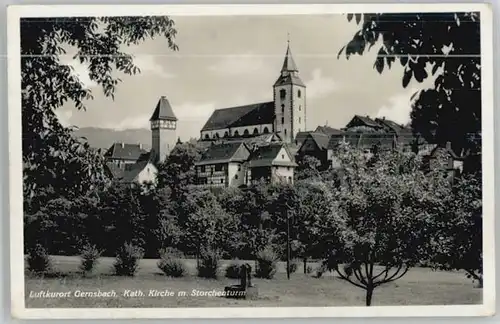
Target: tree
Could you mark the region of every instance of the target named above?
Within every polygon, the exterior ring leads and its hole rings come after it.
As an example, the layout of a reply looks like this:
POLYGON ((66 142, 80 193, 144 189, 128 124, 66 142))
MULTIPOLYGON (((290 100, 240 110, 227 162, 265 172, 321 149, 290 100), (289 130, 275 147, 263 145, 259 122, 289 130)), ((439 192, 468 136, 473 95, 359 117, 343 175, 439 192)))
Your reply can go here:
POLYGON ((420 161, 415 154, 401 151, 381 151, 375 160, 367 156, 362 152, 351 148, 347 145, 342 145, 339 152, 344 178, 336 194, 339 215, 332 214, 336 219, 337 227, 331 236, 340 231, 341 244, 332 247, 330 265, 342 279, 366 291, 366 305, 370 307, 375 288, 400 278, 420 260, 429 258, 432 254, 431 241, 436 231, 436 218, 444 213, 442 201, 450 194, 449 185, 445 177, 432 174, 425 174, 422 170, 420 161), (342 269, 341 263, 347 264, 342 269))
POLYGON ((298 164, 296 176, 297 180, 308 179, 314 177, 319 177, 320 175, 321 161, 315 157, 308 155, 304 155, 299 159, 298 164))
POLYGON ((458 152, 465 148, 480 148, 481 122, 481 73, 480 18, 478 12, 463 12, 461 13, 398 13, 376 14, 348 14, 348 21, 355 19, 360 28, 346 46, 342 48, 339 55, 344 51, 347 57, 357 54, 361 55, 376 45, 380 47, 373 67, 380 73, 398 63, 404 67, 402 86, 406 88, 412 79, 421 82, 430 77, 435 78, 433 89, 423 90, 414 95, 416 101, 411 113, 411 125, 414 131, 420 134, 430 143, 442 143, 451 142, 454 148, 458 152))
POLYGON ((103 160, 100 152, 90 149, 86 141, 72 137, 72 129, 64 127, 60 124, 55 111, 69 101, 74 103, 76 109, 85 109, 85 100, 92 99, 92 90, 81 83, 70 67, 61 63, 61 56, 66 54, 68 50, 74 49, 76 53, 73 58, 88 66, 90 79, 102 88, 105 95, 113 98, 116 88, 120 80, 113 71, 131 75, 141 71, 133 64, 132 56, 123 51, 124 47, 142 42, 147 38, 163 36, 171 49, 177 50, 174 40, 176 33, 173 22, 169 17, 160 16, 146 17, 78 17, 56 18, 21 18, 21 68, 22 108, 24 183, 24 192, 25 198, 44 196, 49 199, 63 195, 74 197, 96 189, 106 178, 103 167, 103 160))
POLYGON ((435 266, 441 269, 448 270, 465 270, 468 277, 478 282, 479 287, 482 287, 483 282, 482 271, 483 267, 482 248, 482 188, 481 179, 473 175, 467 174, 455 180, 453 188, 453 194, 443 201, 445 204, 444 213, 439 217, 438 230, 434 241, 434 245, 437 251, 434 258, 435 266))

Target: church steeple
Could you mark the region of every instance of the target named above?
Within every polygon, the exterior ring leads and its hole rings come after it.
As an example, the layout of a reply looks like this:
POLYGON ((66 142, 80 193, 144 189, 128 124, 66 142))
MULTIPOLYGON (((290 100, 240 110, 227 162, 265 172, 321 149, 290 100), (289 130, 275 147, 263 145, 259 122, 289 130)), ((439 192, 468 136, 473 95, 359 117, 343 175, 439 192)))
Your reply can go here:
POLYGON ((298 72, 298 69, 296 64, 292 56, 289 40, 286 52, 285 57, 281 71, 282 75, 283 73, 284 72, 298 72))
POLYGON ((275 82, 274 86, 289 84, 293 84, 303 86, 305 87, 305 85, 300 78, 298 74, 299 74, 298 68, 293 58, 290 46, 290 40, 288 39, 287 43, 287 47, 280 75, 276 82, 275 82))

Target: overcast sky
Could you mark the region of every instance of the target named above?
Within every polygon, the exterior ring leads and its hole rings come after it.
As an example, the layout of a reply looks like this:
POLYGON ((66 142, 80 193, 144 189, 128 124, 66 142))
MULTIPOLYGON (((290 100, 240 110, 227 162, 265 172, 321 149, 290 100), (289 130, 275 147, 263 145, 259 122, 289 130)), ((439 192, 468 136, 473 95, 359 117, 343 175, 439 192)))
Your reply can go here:
POLYGON ((174 17, 178 31, 176 41, 179 47, 179 52, 171 52, 165 40, 160 38, 146 42, 137 47, 129 48, 135 57, 135 61, 142 71, 140 75, 122 77, 123 81, 118 87, 114 101, 104 97, 101 90, 95 87, 89 79, 84 66, 73 64, 82 81, 92 88, 95 98, 87 103, 87 111, 78 112, 69 104, 58 111, 62 123, 83 127, 87 126, 120 129, 149 128, 149 119, 160 96, 167 96, 179 121, 178 134, 182 140, 199 136, 199 131, 214 109, 267 101, 271 101, 273 97, 272 86, 279 74, 286 49, 288 32, 292 52, 299 69, 299 74, 307 87, 307 127, 310 131, 318 126, 327 124, 333 127, 342 127, 356 114, 390 118, 401 123, 409 121, 410 97, 417 89, 421 89, 424 85, 412 82, 406 90, 402 88, 402 68, 398 65, 380 75, 373 68, 375 50, 346 60, 345 56, 337 59, 338 52, 352 37, 357 29, 356 23, 349 23, 344 15, 306 16, 296 16, 174 17))

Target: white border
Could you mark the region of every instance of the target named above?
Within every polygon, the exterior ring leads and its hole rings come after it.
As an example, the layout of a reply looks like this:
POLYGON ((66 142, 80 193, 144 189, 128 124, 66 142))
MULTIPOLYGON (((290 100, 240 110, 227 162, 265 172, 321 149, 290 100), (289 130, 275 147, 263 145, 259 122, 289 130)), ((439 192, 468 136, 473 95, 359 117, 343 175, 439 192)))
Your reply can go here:
POLYGON ((274 4, 252 5, 32 5, 8 6, 7 11, 8 49, 8 126, 9 132, 10 206, 11 301, 12 305, 12 315, 17 318, 32 319, 80 319, 113 318, 120 319, 143 318, 245 318, 316 317, 380 317, 491 316, 495 313, 494 210, 494 184, 493 45, 492 6, 484 3, 458 4, 443 3, 411 4, 389 4, 296 4, 278 5, 274 4), (266 308, 262 307, 242 308, 172 308, 168 309, 132 308, 108 309, 101 308, 83 309, 41 309, 25 308, 24 289, 23 230, 23 214, 21 118, 20 28, 20 17, 102 16, 130 16, 153 15, 185 16, 218 15, 257 15, 336 14, 354 12, 448 12, 451 11, 479 11, 481 15, 482 92, 483 184, 483 244, 484 272, 483 305, 425 306, 320 307, 282 307, 266 308))

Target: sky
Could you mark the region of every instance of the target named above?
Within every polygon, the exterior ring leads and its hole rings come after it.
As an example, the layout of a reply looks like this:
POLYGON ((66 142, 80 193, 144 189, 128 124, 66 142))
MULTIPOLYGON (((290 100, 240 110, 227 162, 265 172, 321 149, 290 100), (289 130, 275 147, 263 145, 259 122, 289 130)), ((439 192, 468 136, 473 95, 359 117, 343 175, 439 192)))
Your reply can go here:
POLYGON ((73 67, 81 82, 92 90, 94 99, 86 103, 87 111, 77 111, 70 102, 56 112, 63 124, 81 127, 97 127, 121 130, 126 129, 149 128, 149 119, 160 96, 167 96, 178 119, 177 135, 183 140, 199 136, 200 130, 212 112, 216 109, 268 101, 273 101, 273 84, 279 76, 289 38, 292 53, 299 70, 299 75, 307 87, 307 129, 314 130, 319 124, 339 128, 344 127, 355 114, 374 117, 385 117, 400 123, 408 123, 411 106, 410 98, 415 91, 429 86, 433 80, 427 80, 425 84, 419 84, 414 81, 406 88, 402 87, 403 67, 395 64, 392 69, 379 74, 373 67, 377 47, 362 56, 353 56, 347 60, 344 55, 337 59, 338 52, 352 37, 357 30, 355 22, 348 22, 345 15, 326 15, 258 16, 173 16, 178 32, 175 40, 180 49, 176 52, 169 49, 164 38, 150 40, 128 49, 135 59, 135 64, 142 70, 138 76, 119 76, 123 81, 118 85, 114 100, 105 97, 100 89, 89 78, 86 67, 66 57, 62 58, 63 63, 73 67))

